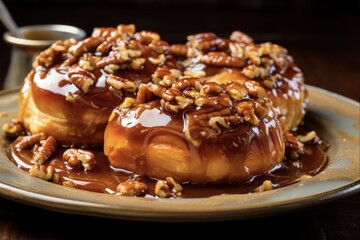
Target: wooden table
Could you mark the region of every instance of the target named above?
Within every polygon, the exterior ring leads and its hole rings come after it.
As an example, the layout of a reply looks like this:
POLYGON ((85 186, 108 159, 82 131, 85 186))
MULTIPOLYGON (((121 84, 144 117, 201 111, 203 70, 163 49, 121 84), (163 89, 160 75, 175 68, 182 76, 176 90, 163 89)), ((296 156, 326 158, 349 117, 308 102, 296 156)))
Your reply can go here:
MULTIPOLYGON (((239 28, 252 33, 259 42, 268 40, 280 43, 288 48, 290 53, 304 73, 307 84, 314 85, 340 94, 360 102, 360 47, 359 28, 360 24, 359 13, 352 12, 351 6, 338 11, 331 8, 319 15, 314 8, 312 12, 300 4, 301 1, 293 1, 298 9, 286 8, 273 13, 252 10, 239 12, 231 7, 217 11, 216 6, 208 7, 206 11, 196 8, 192 11, 181 7, 179 11, 172 9, 148 11, 144 8, 121 8, 117 5, 106 4, 100 8, 91 4, 87 5, 80 18, 77 14, 82 8, 80 4, 67 11, 66 18, 47 12, 52 6, 45 5, 45 1, 36 1, 44 5, 34 5, 17 6, 15 1, 7 1, 21 25, 37 24, 45 22, 70 24, 80 26, 89 32, 93 26, 112 26, 120 22, 136 22, 141 29, 146 28, 161 32, 165 39, 173 41, 181 41, 186 34, 201 31, 212 31, 222 34, 229 34, 231 29, 239 28), (182 23, 176 23, 174 18, 182 19, 182 23), (197 15, 201 19, 192 24, 197 15), (300 15, 300 11, 305 11, 307 15, 300 15), (91 17, 97 15, 96 21, 91 17)), ((149 223, 134 221, 128 221, 64 214, 41 209, 0 198, 0 239, 60 239, 74 237, 72 233, 80 237, 106 237, 115 236, 120 239, 124 237, 124 233, 135 228, 134 236, 138 238, 151 236, 160 238, 178 236, 183 237, 221 234, 222 239, 233 237, 239 239, 243 238, 243 232, 251 236, 268 238, 269 237, 293 239, 360 239, 360 192, 351 196, 321 205, 300 209, 294 212, 276 216, 255 219, 226 222, 192 223, 149 223), (169 229, 173 235, 168 236, 164 235, 163 229, 169 229)), ((2 80, 9 60, 10 50, 4 43, 0 43, 1 56, 0 61, 0 76, 2 80)), ((59 8, 64 10, 68 6, 64 3, 59 8)), ((5 30, 0 28, 1 33, 5 30)))

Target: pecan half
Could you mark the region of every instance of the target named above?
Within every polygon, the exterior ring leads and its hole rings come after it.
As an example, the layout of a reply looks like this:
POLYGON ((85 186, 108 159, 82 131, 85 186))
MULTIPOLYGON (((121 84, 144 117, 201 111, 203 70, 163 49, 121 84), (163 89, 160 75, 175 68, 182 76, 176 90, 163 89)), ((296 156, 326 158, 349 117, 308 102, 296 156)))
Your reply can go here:
POLYGON ((230 35, 230 39, 236 42, 250 44, 248 43, 253 43, 253 39, 248 35, 240 31, 237 30, 235 31, 230 35))
POLYGON ((245 66, 245 61, 239 58, 236 58, 229 56, 225 53, 221 52, 209 52, 209 53, 201 57, 200 62, 206 64, 214 66, 223 67, 241 67, 245 66))
POLYGON ((186 57, 187 55, 188 47, 186 45, 182 44, 172 44, 174 45, 170 45, 169 49, 169 53, 175 55, 183 56, 186 57))
POLYGON ((149 44, 153 41, 159 41, 160 39, 160 35, 154 32, 148 31, 141 31, 134 34, 135 39, 139 41, 141 43, 145 44, 149 44))
POLYGON ((135 83, 127 79, 119 77, 120 76, 110 75, 106 80, 107 84, 108 84, 112 87, 117 90, 123 90, 129 92, 135 92, 137 88, 135 83))
POLYGON ((40 142, 41 146, 35 151, 38 152, 34 155, 33 160, 35 162, 39 164, 41 164, 48 160, 55 152, 57 149, 57 142, 55 138, 51 136, 40 142))
POLYGON ((79 42, 75 45, 71 47, 70 48, 69 50, 71 54, 77 57, 78 57, 84 53, 85 53, 97 48, 103 41, 103 37, 90 37, 88 38, 83 40, 79 42))
POLYGON ((57 173, 55 172, 55 168, 54 166, 36 165, 38 164, 34 165, 29 169, 29 171, 30 175, 47 181, 51 180, 52 182, 57 183, 59 182, 59 177, 57 173))
POLYGON ((116 34, 117 34, 117 29, 113 27, 102 28, 98 27, 96 29, 95 27, 92 33, 92 37, 98 37, 107 38, 116 34))

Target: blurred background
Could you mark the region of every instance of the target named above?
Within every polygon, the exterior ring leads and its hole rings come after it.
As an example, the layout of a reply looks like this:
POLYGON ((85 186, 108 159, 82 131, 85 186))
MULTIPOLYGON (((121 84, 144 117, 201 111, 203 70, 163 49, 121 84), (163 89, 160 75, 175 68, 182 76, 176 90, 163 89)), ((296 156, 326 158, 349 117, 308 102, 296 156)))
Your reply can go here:
MULTIPOLYGON (((135 0, 131 1, 109 0, 3 0, 19 26, 38 24, 65 24, 77 26, 85 30, 90 35, 94 27, 116 26, 121 23, 127 24, 132 23, 136 24, 137 30, 149 30, 159 32, 163 39, 172 43, 179 42, 185 42, 187 35, 199 32, 214 32, 218 35, 228 37, 233 30, 237 29, 249 34, 258 42, 271 41, 286 47, 304 73, 308 84, 318 86, 341 94, 360 101, 360 28, 360 0, 265 0, 180 0, 176 1, 154 0, 135 0), (340 84, 351 85, 340 89, 336 86, 340 84)), ((1 86, 6 74, 10 59, 11 47, 1 39, 0 44, 0 80, 1 86)), ((5 32, 4 26, 0 24, 0 35, 5 32)))

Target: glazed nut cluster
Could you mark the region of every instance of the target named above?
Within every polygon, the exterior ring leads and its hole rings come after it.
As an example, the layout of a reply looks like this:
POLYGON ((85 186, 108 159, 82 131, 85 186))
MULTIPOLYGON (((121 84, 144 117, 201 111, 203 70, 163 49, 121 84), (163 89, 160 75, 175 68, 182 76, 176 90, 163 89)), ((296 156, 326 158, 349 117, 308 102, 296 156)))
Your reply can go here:
MULTIPOLYGON (((133 92, 137 89, 134 83, 126 79, 117 77, 113 75, 116 71, 125 69, 138 70, 142 68, 146 61, 155 65, 162 65, 166 60, 166 55, 169 50, 169 44, 161 40, 159 34, 148 31, 135 32, 135 25, 120 25, 116 28, 98 28, 94 29, 92 36, 86 39, 79 41, 72 39, 56 42, 49 48, 41 53, 33 63, 33 67, 47 68, 48 69, 55 66, 68 69, 68 75, 70 82, 76 86, 81 93, 87 93, 96 82, 96 78, 95 71, 102 70, 111 75, 106 81, 115 92, 121 90, 133 92)), ((72 101, 74 96, 68 96, 67 100, 72 101)))
MULTIPOLYGON (((264 118, 273 119, 275 115, 270 102, 264 97, 265 91, 258 82, 250 80, 243 83, 230 81, 220 84, 213 82, 207 82, 205 78, 184 76, 178 70, 159 67, 153 75, 153 81, 146 84, 140 84, 136 100, 127 98, 120 107, 123 108, 129 108, 136 103, 144 104, 155 99, 159 99, 161 107, 170 114, 176 115, 180 115, 184 114, 187 128, 185 132, 187 137, 195 146, 199 146, 202 140, 207 139, 219 132, 236 127, 240 124, 246 124, 258 125, 264 118)), ((113 113, 109 120, 113 119, 114 115, 113 113)))
POLYGON ((230 39, 224 39, 219 37, 212 33, 202 33, 189 36, 187 44, 176 44, 170 46, 169 51, 172 54, 188 58, 183 63, 185 68, 190 69, 199 64, 204 64, 208 66, 238 68, 242 68, 242 74, 251 79, 258 80, 266 89, 270 89, 274 88, 277 82, 282 78, 281 75, 293 62, 292 58, 288 55, 287 50, 276 44, 269 43, 255 44, 251 37, 239 31, 235 31, 231 34, 230 39))

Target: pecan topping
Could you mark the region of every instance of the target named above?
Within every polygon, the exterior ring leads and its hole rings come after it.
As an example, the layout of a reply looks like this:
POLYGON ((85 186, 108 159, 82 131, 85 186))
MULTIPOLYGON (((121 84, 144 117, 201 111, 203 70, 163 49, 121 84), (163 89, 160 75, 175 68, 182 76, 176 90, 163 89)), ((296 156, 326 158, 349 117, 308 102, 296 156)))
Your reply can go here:
MULTIPOLYGON (((87 93, 98 86, 97 83, 98 78, 102 76, 112 75, 107 80, 108 90, 118 96, 123 97, 125 92, 131 92, 136 97, 137 87, 143 82, 147 83, 150 79, 146 78, 146 74, 150 74, 154 70, 154 66, 145 68, 151 64, 157 66, 170 66, 177 67, 177 65, 168 54, 170 46, 167 42, 161 40, 159 34, 148 31, 135 32, 135 25, 119 25, 115 28, 95 28, 91 37, 78 41, 72 39, 63 41, 58 41, 49 48, 41 53, 38 58, 34 61, 34 67, 42 66, 33 70, 33 74, 38 73, 43 77, 46 77, 47 69, 54 68, 62 72, 67 72, 68 77, 70 82, 77 87, 80 91, 65 94, 66 101, 74 103, 78 96, 87 93), (141 75, 138 79, 138 74, 141 75)), ((172 84, 180 75, 173 70, 170 70, 169 77, 163 84, 172 84)))
POLYGON ((87 70, 83 69, 79 67, 75 67, 77 68, 71 69, 68 73, 68 75, 70 80, 74 85, 85 93, 89 91, 90 87, 95 83, 95 79, 96 79, 95 75, 91 72, 87 70))
POLYGON ((88 38, 83 40, 79 42, 75 45, 71 47, 70 48, 69 50, 71 54, 78 57, 84 53, 91 51, 93 49, 95 49, 103 42, 103 38, 101 37, 90 37, 88 38))
POLYGON ((231 34, 230 39, 236 42, 240 43, 244 43, 248 44, 253 43, 253 39, 248 35, 242 32, 237 30, 238 31, 235 31, 231 34))
POLYGON ((225 40, 217 36, 213 33, 198 33, 200 34, 193 35, 188 37, 189 42, 187 43, 191 46, 199 50, 203 51, 207 51, 211 49, 219 49, 223 48, 227 44, 225 40))
POLYGON ((153 94, 150 89, 148 85, 144 84, 141 84, 138 91, 136 100, 140 103, 144 103, 149 101, 152 98, 153 94))
POLYGON ((153 41, 159 41, 160 39, 160 35, 154 32, 148 31, 141 31, 134 34, 135 39, 139 41, 140 43, 149 44, 153 41))
MULTIPOLYGON (((212 33, 202 33, 189 36, 186 45, 174 45, 170 46, 170 53, 180 56, 187 57, 185 60, 181 60, 180 63, 185 69, 186 75, 196 77, 205 76, 205 72, 200 71, 206 66, 224 68, 238 68, 246 78, 259 81, 261 85, 270 90, 277 87, 281 88, 282 84, 276 84, 277 81, 283 81, 282 74, 290 67, 294 66, 292 58, 288 54, 286 50, 278 45, 270 43, 255 44, 251 37, 239 31, 235 31, 231 34, 230 39, 224 39, 219 37, 212 33), (193 69, 199 69, 199 72, 194 72, 193 69)), ((213 70, 206 73, 213 75, 213 70)), ((300 73, 300 79, 302 74, 300 73)))
POLYGON ((149 44, 149 48, 155 52, 159 54, 166 53, 169 51, 169 44, 167 42, 159 40, 154 40, 149 44))
MULTIPOLYGON (((177 80, 170 75, 171 70, 164 68, 159 68, 153 76, 156 77, 158 84, 154 81, 147 84, 141 84, 137 99, 132 101, 131 107, 137 104, 143 104, 158 99, 162 109, 172 114, 181 114, 185 122, 185 137, 197 147, 200 146, 204 139, 208 139, 224 131, 237 127, 241 124, 246 124, 257 125, 266 118, 269 119, 276 117, 276 113, 271 104, 268 100, 264 98, 265 91, 258 82, 249 80, 242 83, 238 82, 226 82, 222 84, 214 82, 207 82, 204 78, 198 77, 180 76, 177 80)), ((117 114, 118 110, 113 113, 117 114)), ((124 109, 124 106, 119 107, 124 109)))
POLYGON ((117 90, 122 90, 129 92, 134 92, 136 91, 136 87, 135 83, 130 81, 127 79, 119 77, 114 75, 110 75, 107 79, 106 82, 112 87, 117 90))
POLYGON ((40 66, 45 67, 51 67, 55 65, 56 63, 60 61, 63 56, 66 56, 66 53, 70 46, 76 44, 77 42, 76 40, 72 39, 68 39, 63 42, 59 41, 57 41, 51 46, 47 49, 40 53, 36 59, 33 63, 34 68, 40 65, 40 66))
POLYGON ((135 29, 136 29, 134 24, 124 25, 126 24, 121 24, 117 26, 117 29, 120 34, 124 34, 131 35, 135 33, 135 29))
POLYGON ((169 50, 170 54, 182 56, 186 57, 187 55, 188 47, 186 45, 180 44, 174 44, 170 46, 169 50))
POLYGON ((107 38, 111 36, 117 35, 117 29, 112 27, 105 28, 101 28, 97 27, 99 28, 95 28, 92 33, 92 37, 98 37, 107 38))
POLYGON ((214 66, 227 67, 241 67, 245 65, 245 63, 242 59, 231 57, 224 53, 220 52, 211 52, 201 57, 200 62, 206 64, 214 66))

